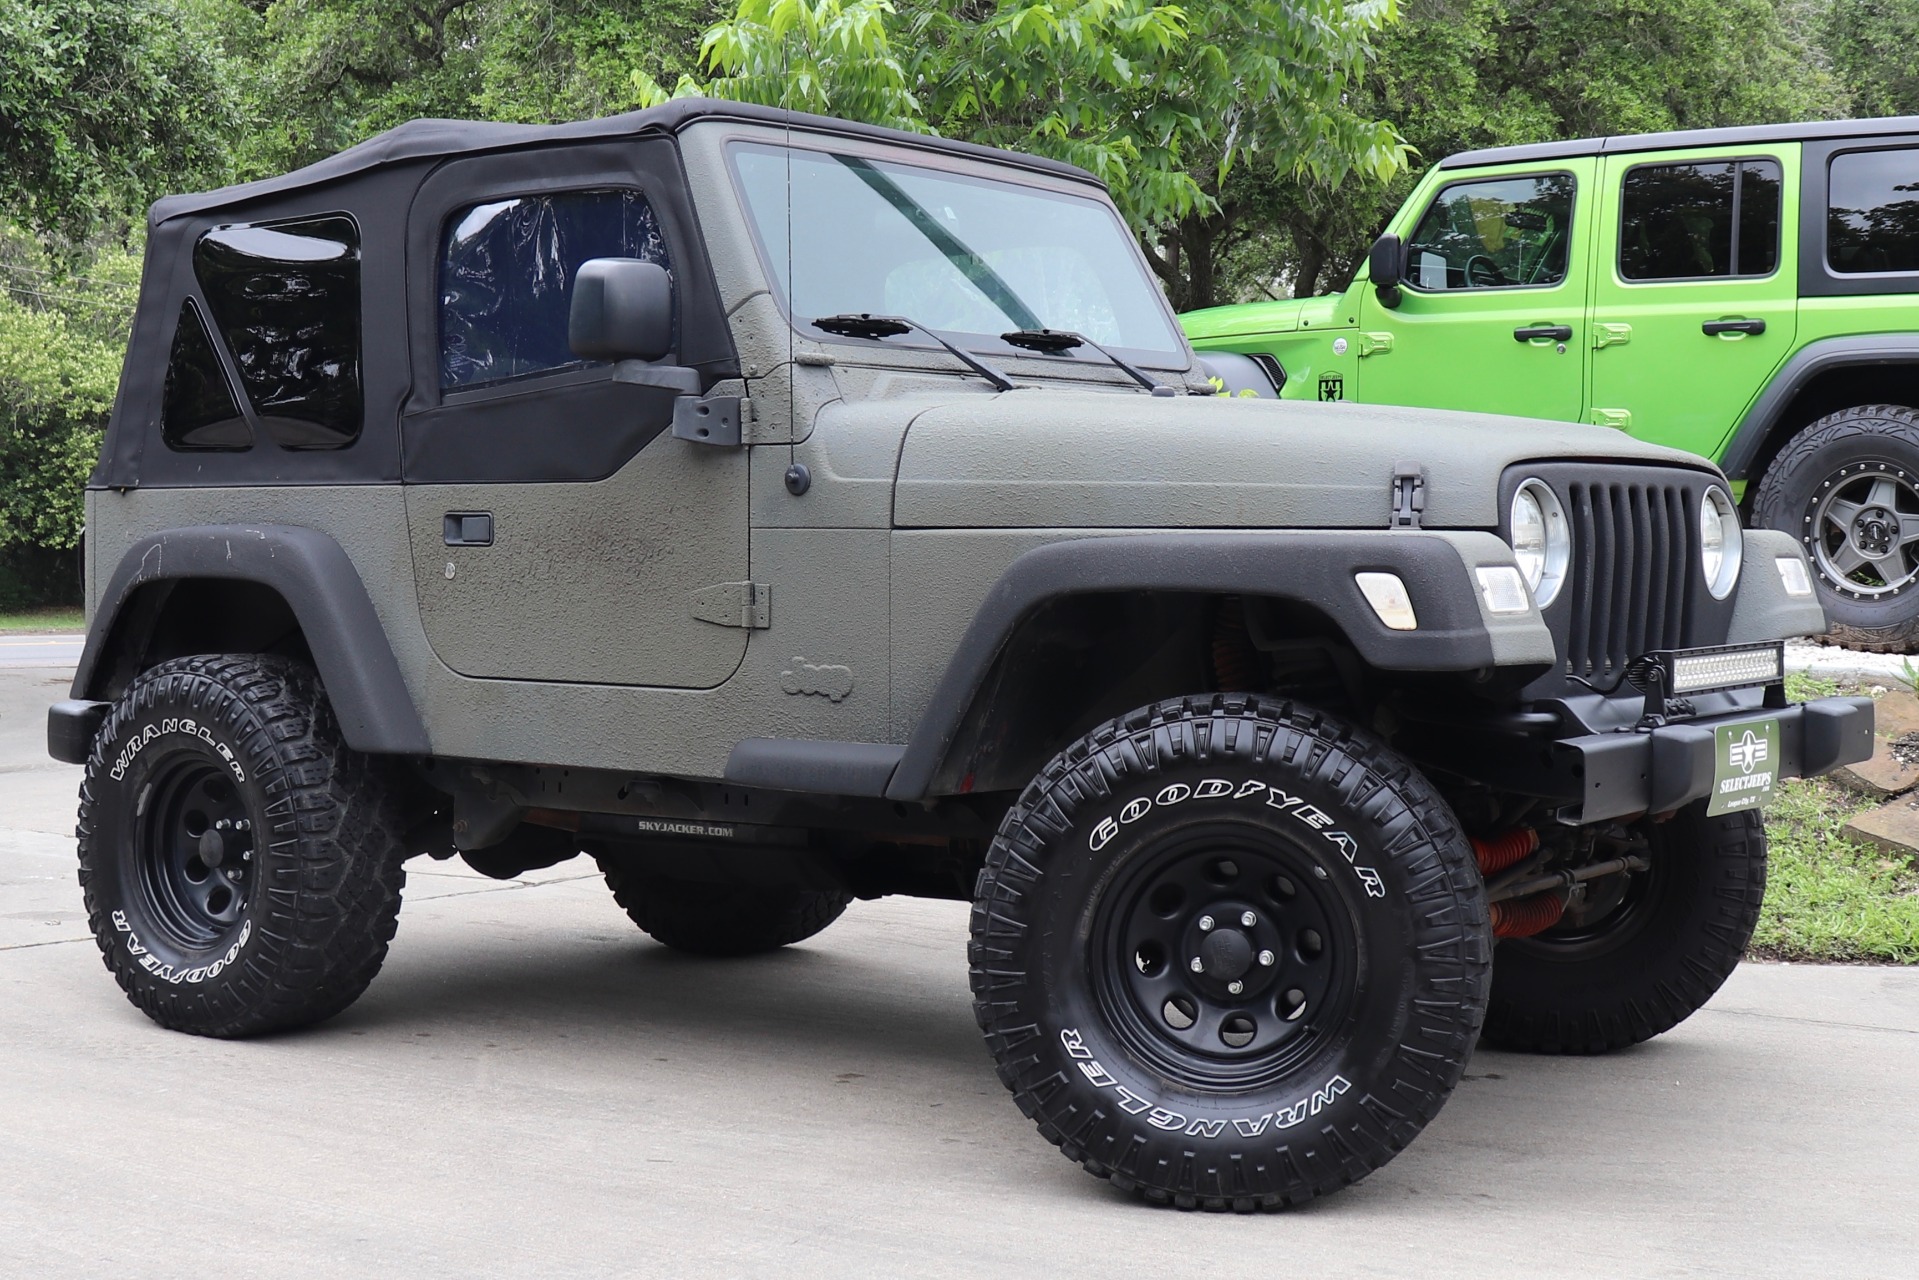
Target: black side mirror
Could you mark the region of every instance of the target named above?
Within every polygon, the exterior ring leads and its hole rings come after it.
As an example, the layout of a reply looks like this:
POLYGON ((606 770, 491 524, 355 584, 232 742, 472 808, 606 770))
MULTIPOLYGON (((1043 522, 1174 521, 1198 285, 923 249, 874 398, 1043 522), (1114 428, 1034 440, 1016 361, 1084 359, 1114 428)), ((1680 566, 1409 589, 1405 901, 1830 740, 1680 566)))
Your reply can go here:
POLYGON ((1378 294, 1380 303, 1390 309, 1398 306, 1401 299, 1400 286, 1404 278, 1405 262, 1405 250, 1399 235, 1386 234, 1379 237, 1372 246, 1369 257, 1369 277, 1378 294))
POLYGON ((569 346, 575 355, 588 359, 656 361, 670 353, 672 342, 672 297, 669 273, 657 264, 629 258, 599 258, 587 261, 577 271, 569 312, 569 346))

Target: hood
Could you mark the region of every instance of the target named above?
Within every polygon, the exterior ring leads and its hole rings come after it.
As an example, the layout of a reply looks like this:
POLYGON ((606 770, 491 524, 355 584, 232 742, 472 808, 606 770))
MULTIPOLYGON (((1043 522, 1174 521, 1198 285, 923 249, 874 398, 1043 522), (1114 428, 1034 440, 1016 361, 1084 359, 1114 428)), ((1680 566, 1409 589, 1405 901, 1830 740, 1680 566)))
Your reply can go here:
POLYGON ((1319 329, 1354 323, 1337 315, 1341 297, 1317 296, 1308 298, 1273 301, 1210 308, 1183 314, 1178 318, 1190 341, 1200 343, 1254 336, 1293 332, 1302 328, 1319 329))
POLYGON ((1394 466, 1402 461, 1419 465, 1427 474, 1425 526, 1437 528, 1496 528, 1500 478, 1506 467, 1529 460, 1639 461, 1711 470, 1696 456, 1644 443, 1611 428, 1468 413, 1349 404, 1024 389, 929 407, 913 419, 901 451, 894 495, 895 526, 938 528, 1378 528, 1387 525, 1394 466))

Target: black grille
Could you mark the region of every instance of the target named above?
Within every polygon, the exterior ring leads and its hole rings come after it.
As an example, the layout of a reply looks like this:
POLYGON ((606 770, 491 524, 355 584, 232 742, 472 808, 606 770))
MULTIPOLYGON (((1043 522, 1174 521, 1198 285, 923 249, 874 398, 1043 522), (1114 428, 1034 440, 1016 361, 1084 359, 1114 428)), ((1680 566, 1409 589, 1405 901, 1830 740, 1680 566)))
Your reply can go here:
POLYGON ((1704 583, 1698 568, 1698 480, 1569 480, 1558 486, 1572 530, 1570 580, 1565 584, 1570 612, 1564 649, 1565 673, 1604 685, 1615 682, 1631 659, 1654 649, 1686 647, 1697 633, 1704 583))

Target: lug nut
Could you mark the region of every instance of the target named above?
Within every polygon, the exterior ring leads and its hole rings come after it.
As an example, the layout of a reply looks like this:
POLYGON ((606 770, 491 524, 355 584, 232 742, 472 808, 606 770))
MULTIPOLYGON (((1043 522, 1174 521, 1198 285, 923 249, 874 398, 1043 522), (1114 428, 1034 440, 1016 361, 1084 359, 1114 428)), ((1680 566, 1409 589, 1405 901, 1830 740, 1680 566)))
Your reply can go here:
POLYGON ((1274 952, 1270 950, 1263 950, 1257 955, 1258 963, 1262 966, 1269 967, 1275 964, 1276 958, 1274 952))
POLYGON ((1202 931, 1211 931, 1215 926, 1215 919, 1210 915, 1202 915, 1197 922, 1197 927, 1202 931))
POLYGON ((1230 993, 1236 995, 1241 994, 1244 989, 1244 985, 1242 981, 1235 980, 1229 983, 1227 988, 1230 993))
POLYGON ((1204 972, 1204 964, 1201 958, 1196 956, 1191 959, 1189 963, 1190 970, 1196 974, 1204 972))
POLYGON ((1240 919, 1241 924, 1245 927, 1254 927, 1257 923, 1257 918, 1254 912, 1248 910, 1243 913, 1240 919))

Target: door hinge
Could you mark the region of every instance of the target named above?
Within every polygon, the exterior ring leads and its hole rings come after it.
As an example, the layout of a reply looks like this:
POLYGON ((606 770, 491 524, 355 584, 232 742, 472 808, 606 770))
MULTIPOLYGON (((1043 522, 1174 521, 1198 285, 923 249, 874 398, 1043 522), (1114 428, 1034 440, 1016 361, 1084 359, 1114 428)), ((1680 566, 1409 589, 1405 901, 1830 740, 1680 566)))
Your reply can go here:
POLYGON ((1632 421, 1632 411, 1622 409, 1594 408, 1590 415, 1590 421, 1595 425, 1610 427, 1624 431, 1629 429, 1632 421))
POLYGON ((1389 527, 1419 527, 1426 502, 1426 479, 1422 468, 1412 462, 1396 463, 1392 483, 1389 527))
POLYGON ((1596 350, 1615 345, 1622 345, 1631 341, 1632 327, 1629 323, 1609 322, 1593 324, 1592 348, 1596 350))
POLYGON ((711 395, 704 397, 683 396, 675 397, 671 433, 674 437, 698 443, 719 446, 739 446, 742 442, 742 423, 750 413, 750 401, 738 396, 711 395))
POLYGON ((721 626, 749 629, 765 629, 770 627, 770 586, 749 581, 721 583, 692 592, 692 617, 721 626))
POLYGON ((1364 358, 1378 354, 1389 354, 1394 348, 1394 334, 1390 332, 1363 332, 1358 335, 1358 358, 1364 358))

